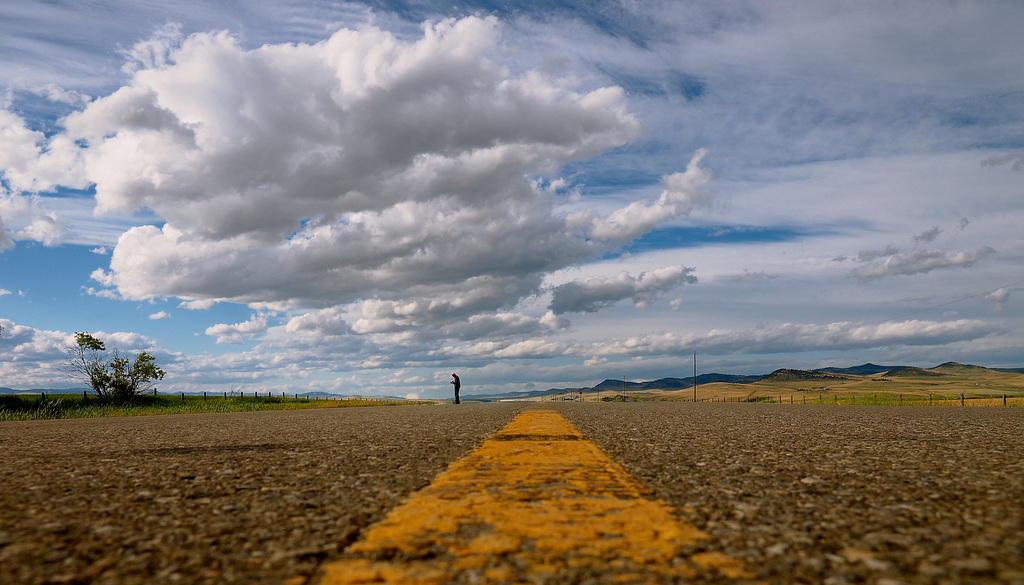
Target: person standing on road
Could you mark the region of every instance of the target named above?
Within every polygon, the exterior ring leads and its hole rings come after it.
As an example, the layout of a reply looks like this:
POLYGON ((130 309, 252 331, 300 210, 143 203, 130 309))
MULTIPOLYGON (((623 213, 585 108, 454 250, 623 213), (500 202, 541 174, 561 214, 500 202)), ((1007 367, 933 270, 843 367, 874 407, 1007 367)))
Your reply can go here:
POLYGON ((452 373, 453 380, 450 383, 454 385, 455 404, 460 404, 460 400, 459 393, 461 386, 461 382, 459 377, 456 373, 452 373))

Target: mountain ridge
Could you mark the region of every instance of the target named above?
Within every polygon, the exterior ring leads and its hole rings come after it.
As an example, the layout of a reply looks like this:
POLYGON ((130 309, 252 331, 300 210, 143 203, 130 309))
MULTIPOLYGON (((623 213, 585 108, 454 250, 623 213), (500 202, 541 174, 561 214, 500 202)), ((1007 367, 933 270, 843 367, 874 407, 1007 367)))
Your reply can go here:
MULTIPOLYGON (((869 362, 858 366, 846 367, 829 367, 806 370, 781 368, 765 375, 744 375, 713 373, 697 375, 697 385, 716 383, 748 384, 761 381, 780 382, 807 380, 846 380, 877 375, 899 377, 941 377, 948 374, 990 371, 1024 374, 1024 368, 991 368, 955 362, 945 362, 931 368, 921 368, 913 366, 880 365, 869 362)), ((637 392, 647 390, 680 390, 693 387, 693 376, 683 378, 667 377, 649 381, 635 381, 607 379, 593 386, 569 388, 555 388, 525 392, 514 392, 505 394, 473 395, 473 399, 502 399, 531 398, 556 394, 572 395, 584 391, 637 392)))

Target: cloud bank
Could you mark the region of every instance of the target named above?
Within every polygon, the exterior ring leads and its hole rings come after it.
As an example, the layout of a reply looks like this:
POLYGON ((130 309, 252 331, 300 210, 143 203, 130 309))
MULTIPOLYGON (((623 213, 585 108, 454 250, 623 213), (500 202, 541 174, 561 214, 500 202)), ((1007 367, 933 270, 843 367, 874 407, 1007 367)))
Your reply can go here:
POLYGON ((705 364, 728 371, 869 361, 1020 363, 1019 314, 1021 121, 1019 5, 942 6, 916 0, 894 7, 870 2, 836 10, 772 1, 746 5, 649 3, 623 10, 615 1, 494 9, 495 18, 444 19, 458 9, 437 2, 363 5, 276 0, 242 12, 216 3, 151 4, 116 0, 114 12, 76 3, 0 8, 0 80, 0 286, 6 316, 40 329, 3 332, 5 379, 44 380, 33 344, 67 335, 50 329, 132 327, 161 341, 181 389, 240 382, 312 390, 437 394, 456 363, 472 388, 548 380, 555 384, 589 383, 596 376, 657 377, 687 371, 693 351, 715 356, 705 364), (928 322, 906 318, 942 307, 928 322))
MULTIPOLYGON (((101 289, 93 294, 130 300, 177 298, 188 308, 204 308, 219 302, 244 303, 258 310, 290 311, 287 332, 313 331, 377 336, 426 331, 456 340, 540 335, 565 328, 561 313, 592 312, 629 297, 640 308, 678 285, 697 282, 690 269, 679 267, 563 285, 553 292, 552 316, 529 316, 513 311, 520 303, 541 293, 547 274, 591 261, 705 202, 710 173, 699 165, 706 152, 698 151, 683 172, 666 174, 660 197, 627 205, 604 216, 588 208, 563 215, 561 195, 543 184, 569 184, 556 173, 569 162, 587 159, 637 139, 642 129, 619 86, 578 89, 577 82, 532 70, 513 72, 492 58, 501 52, 502 25, 494 18, 469 17, 424 23, 419 39, 401 39, 374 26, 342 30, 315 44, 276 44, 246 50, 226 31, 182 35, 178 26, 168 26, 126 52, 130 82, 63 118, 63 131, 49 137, 27 130, 12 113, 0 120, 11 142, 0 162, 13 198, 58 186, 95 190, 96 213, 130 214, 146 209, 163 221, 126 230, 113 248, 109 268, 92 272, 101 289)), ((205 331, 221 344, 238 343, 268 331, 267 316, 254 316, 249 322, 213 325, 205 331)), ((40 217, 29 237, 46 238, 40 217)))

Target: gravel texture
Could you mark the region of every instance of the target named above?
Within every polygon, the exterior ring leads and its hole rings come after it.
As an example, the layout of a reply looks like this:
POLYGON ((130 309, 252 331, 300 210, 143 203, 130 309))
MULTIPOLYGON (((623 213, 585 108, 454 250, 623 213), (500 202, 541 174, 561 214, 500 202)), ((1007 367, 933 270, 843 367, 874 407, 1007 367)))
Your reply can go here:
POLYGON ((609 405, 585 404, 557 405, 558 410, 652 490, 653 494, 673 505, 684 519, 713 536, 705 547, 746 561, 759 578, 772 583, 873 583, 878 585, 979 583, 1024 584, 1024 408, 800 406, 744 404, 635 403, 609 405))
POLYGON ((401 498, 430 482, 434 476, 511 420, 522 405, 442 406, 353 408, 0 423, 0 584, 82 583, 303 583, 325 559, 334 558, 366 526, 382 518, 401 498))
MULTIPOLYGON (((554 407, 689 522, 713 537, 686 554, 723 552, 742 561, 765 582, 844 584, 981 583, 1024 584, 1024 408, 886 407, 662 403, 547 403, 363 408, 0 423, 0 584, 76 583, 305 583, 325 561, 336 559, 366 526, 382 518, 396 503, 502 427, 524 408, 554 407)), ((566 574, 549 582, 575 582, 566 574)))

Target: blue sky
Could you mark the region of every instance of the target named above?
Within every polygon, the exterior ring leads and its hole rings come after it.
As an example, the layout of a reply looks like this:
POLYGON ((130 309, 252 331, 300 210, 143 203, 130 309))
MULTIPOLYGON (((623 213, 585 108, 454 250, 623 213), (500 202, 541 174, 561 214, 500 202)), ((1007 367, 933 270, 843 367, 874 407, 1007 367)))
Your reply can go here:
POLYGON ((26 388, 74 386, 58 366, 75 331, 91 331, 123 351, 152 351, 167 371, 163 391, 246 390, 444 397, 451 371, 459 371, 468 394, 593 384, 607 378, 651 379, 689 376, 695 351, 701 372, 755 373, 875 362, 929 367, 951 360, 997 367, 1024 367, 1024 244, 1019 227, 1024 219, 1024 56, 1019 47, 1024 5, 1011 2, 614 2, 267 2, 23 2, 0 9, 0 386, 26 388))

